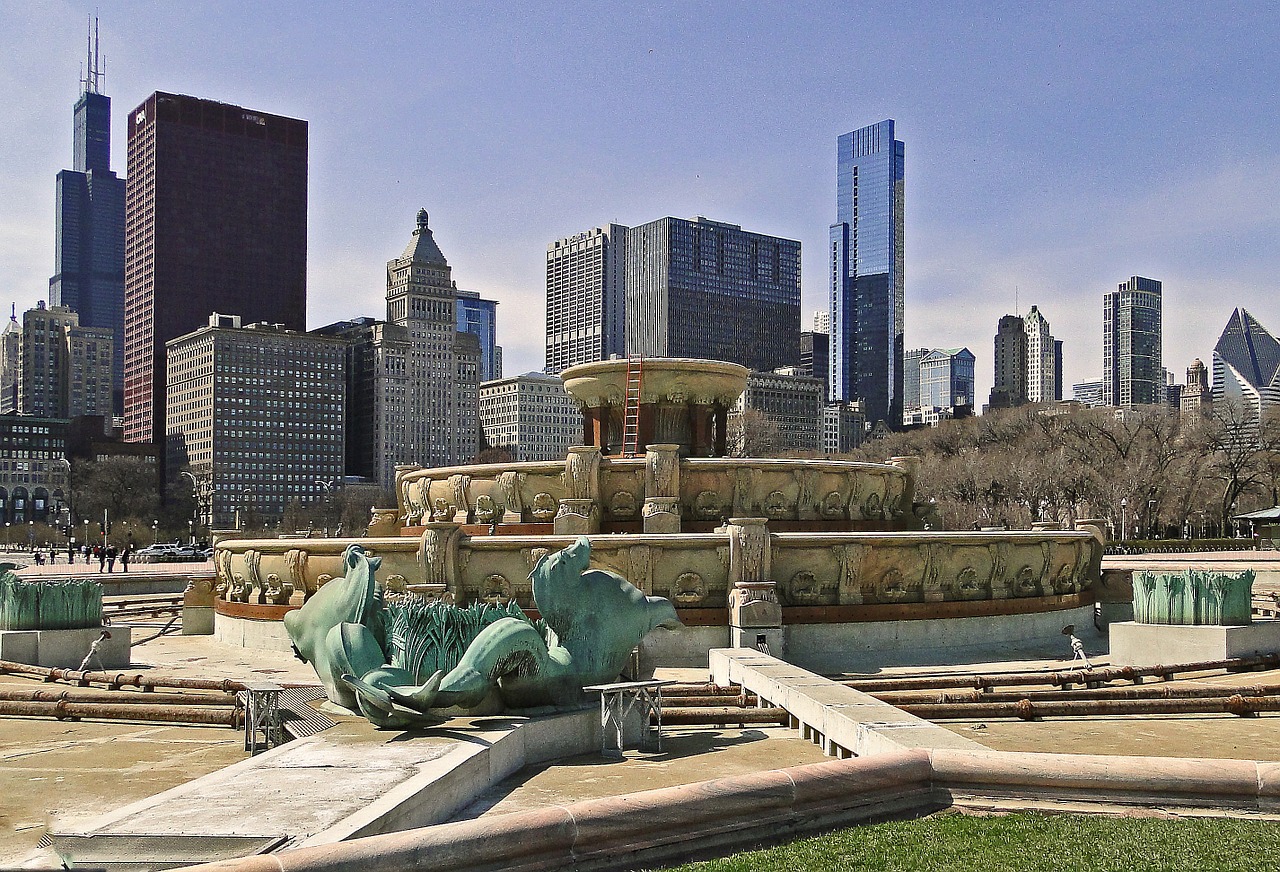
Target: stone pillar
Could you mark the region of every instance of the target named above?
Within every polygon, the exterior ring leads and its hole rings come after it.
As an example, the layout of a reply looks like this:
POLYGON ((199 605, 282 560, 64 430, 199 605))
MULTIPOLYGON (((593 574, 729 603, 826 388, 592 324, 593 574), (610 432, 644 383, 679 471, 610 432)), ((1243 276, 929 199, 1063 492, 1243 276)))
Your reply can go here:
POLYGON ((646 446, 645 501, 642 512, 644 533, 677 533, 681 532, 680 481, 680 468, 679 445, 671 443, 661 443, 646 446))
POLYGON ((689 406, 690 424, 690 457, 705 457, 712 456, 714 449, 712 429, 713 406, 705 403, 696 403, 689 406))
POLYGON ((729 518, 729 584, 735 586, 741 582, 758 582, 771 581, 771 546, 770 535, 765 518, 729 518))
POLYGON ((775 583, 770 581, 736 582, 729 594, 729 621, 731 632, 730 647, 746 648, 766 651, 773 656, 781 657, 784 652, 785 640, 782 624, 782 609, 776 595, 775 583))
POLYGON ((471 476, 464 474, 456 474, 450 476, 448 480, 453 499, 454 514, 452 520, 455 524, 463 524, 468 523, 470 512, 470 493, 469 495, 471 476))
POLYGON ((601 460, 601 449, 597 446, 575 446, 569 448, 566 460, 565 483, 567 496, 571 499, 579 500, 586 499, 596 500, 599 494, 598 473, 601 460))
POLYGON ((518 524, 522 522, 524 509, 521 493, 521 485, 525 478, 525 474, 514 471, 507 471, 500 474, 498 478, 498 483, 502 493, 504 510, 502 518, 502 524, 518 524))
POLYGON ((416 559, 422 572, 422 581, 425 585, 448 591, 456 598, 460 598, 463 586, 457 570, 458 564, 458 552, 463 535, 458 524, 451 522, 427 522, 421 535, 416 559))
POLYGON ((727 452, 727 419, 728 411, 727 407, 721 403, 717 403, 714 408, 715 438, 714 452, 713 456, 724 457, 727 452))
POLYGON ((395 487, 398 503, 399 517, 404 518, 407 526, 415 523, 417 519, 412 517, 412 507, 407 497, 404 476, 408 473, 423 468, 417 464, 397 464, 395 468, 395 487))
POLYGON ((559 501, 559 507, 553 522, 554 535, 577 535, 598 533, 600 516, 596 499, 584 499, 564 498, 559 501))

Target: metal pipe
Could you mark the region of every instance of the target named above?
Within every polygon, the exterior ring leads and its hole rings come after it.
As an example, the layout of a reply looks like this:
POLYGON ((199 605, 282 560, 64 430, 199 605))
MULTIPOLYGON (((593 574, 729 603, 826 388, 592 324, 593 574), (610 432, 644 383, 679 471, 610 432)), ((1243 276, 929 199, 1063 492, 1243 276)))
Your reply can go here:
POLYGON ((776 707, 758 708, 726 707, 670 708, 663 707, 661 716, 663 725, 702 725, 709 724, 722 726, 732 724, 776 724, 785 726, 788 722, 788 715, 785 709, 776 707))
POLYGON ((70 669, 41 667, 9 661, 0 660, 0 673, 26 674, 39 677, 46 681, 63 681, 83 685, 93 683, 107 684, 112 687, 132 686, 145 689, 164 688, 174 688, 192 690, 210 690, 226 692, 239 692, 247 689, 243 682, 227 679, 219 680, 156 676, 142 674, 116 673, 97 671, 82 672, 70 669))
POLYGON ((103 703, 125 705, 151 705, 236 707, 240 706, 240 697, 235 694, 225 694, 190 692, 184 693, 154 693, 150 692, 98 690, 89 688, 65 689, 57 687, 33 689, 12 686, 0 687, 0 701, 33 702, 55 702, 62 701, 84 703, 103 703))
POLYGON ((1024 699, 1017 702, 934 704, 900 706, 904 711, 927 720, 1016 718, 1031 720, 1038 718, 1094 716, 1227 713, 1244 716, 1265 712, 1280 711, 1280 697, 1245 697, 1237 694, 1227 697, 1189 699, 1040 701, 1024 699))
MULTIPOLYGON (((678 697, 673 700, 679 707, 754 706, 758 703, 758 697, 754 694, 741 695, 736 693, 731 694, 726 693, 717 695, 697 696, 684 696, 678 697)), ((664 690, 664 700, 668 698, 664 690)))
POLYGON ((244 712, 238 709, 155 705, 117 705, 61 701, 55 702, 32 702, 0 701, 0 715, 28 717, 53 717, 59 720, 87 718, 109 720, 141 721, 238 727, 243 726, 244 712))
POLYGON ((1150 677, 1167 679, 1176 674, 1222 670, 1239 671, 1260 667, 1267 668, 1280 665, 1280 654, 1266 654, 1249 657, 1145 667, 1108 667, 1085 670, 1070 670, 1047 673, 963 674, 922 678, 844 679, 840 683, 868 693, 902 690, 919 690, 961 688, 975 688, 981 690, 992 688, 1037 685, 1068 686, 1078 684, 1093 684, 1119 680, 1132 680, 1150 677))
POLYGON ((1180 684, 1159 684, 1153 685, 1125 686, 1072 690, 993 691, 961 690, 938 693, 923 691, 884 692, 873 694, 879 700, 899 707, 926 704, 991 703, 1016 702, 1022 699, 1039 700, 1070 700, 1208 698, 1236 695, 1255 697, 1280 695, 1280 685, 1257 685, 1247 686, 1180 684))

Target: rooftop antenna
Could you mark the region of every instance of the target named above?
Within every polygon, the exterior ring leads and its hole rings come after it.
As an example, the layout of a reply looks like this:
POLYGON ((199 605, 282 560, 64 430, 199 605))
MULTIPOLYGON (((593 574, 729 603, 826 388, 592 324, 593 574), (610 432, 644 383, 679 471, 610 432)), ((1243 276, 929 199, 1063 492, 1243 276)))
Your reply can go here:
POLYGON ((99 51, 100 46, 98 18, 96 12, 89 17, 87 39, 87 52, 85 72, 81 80, 82 87, 86 93, 98 93, 104 73, 99 51))

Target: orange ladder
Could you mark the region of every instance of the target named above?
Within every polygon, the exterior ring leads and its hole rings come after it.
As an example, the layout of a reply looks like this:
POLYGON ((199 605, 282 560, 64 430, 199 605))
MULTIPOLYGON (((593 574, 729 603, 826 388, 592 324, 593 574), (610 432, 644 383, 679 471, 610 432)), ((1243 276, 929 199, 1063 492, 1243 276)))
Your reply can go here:
POLYGON ((638 452, 640 400, 643 371, 643 356, 628 357, 627 374, 624 402, 624 419, 622 452, 624 457, 636 457, 638 452))

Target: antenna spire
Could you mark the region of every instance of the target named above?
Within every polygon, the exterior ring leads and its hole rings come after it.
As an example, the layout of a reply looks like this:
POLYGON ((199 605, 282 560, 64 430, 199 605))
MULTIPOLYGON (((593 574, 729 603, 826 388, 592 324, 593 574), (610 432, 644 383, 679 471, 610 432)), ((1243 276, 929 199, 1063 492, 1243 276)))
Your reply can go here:
POLYGON ((85 72, 81 82, 83 88, 86 93, 98 93, 104 74, 100 56, 99 24, 96 13, 88 17, 89 21, 87 37, 87 47, 85 72))

